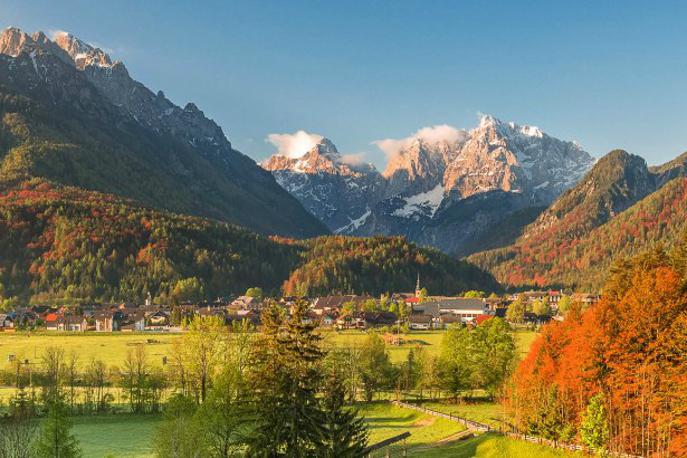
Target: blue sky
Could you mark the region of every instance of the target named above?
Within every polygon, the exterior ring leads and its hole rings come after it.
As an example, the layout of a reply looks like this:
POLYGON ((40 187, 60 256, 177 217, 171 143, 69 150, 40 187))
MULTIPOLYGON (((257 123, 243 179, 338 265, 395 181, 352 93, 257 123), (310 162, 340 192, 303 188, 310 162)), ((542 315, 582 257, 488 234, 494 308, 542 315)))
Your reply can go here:
POLYGON ((288 133, 301 129, 329 137, 343 153, 366 153, 367 159, 383 167, 384 155, 371 142, 378 139, 405 137, 423 127, 440 124, 469 128, 477 124, 477 113, 489 113, 505 120, 536 125, 558 138, 575 140, 596 157, 618 146, 645 157, 650 164, 662 163, 687 149, 687 10, 687 3, 681 2, 450 1, 269 1, 107 1, 53 1, 0 0, 0 27, 14 25, 29 31, 65 30, 110 50, 114 58, 124 60, 131 74, 154 91, 161 89, 178 105, 193 101, 222 127, 234 146, 260 161, 276 148, 264 140, 270 133, 288 133))

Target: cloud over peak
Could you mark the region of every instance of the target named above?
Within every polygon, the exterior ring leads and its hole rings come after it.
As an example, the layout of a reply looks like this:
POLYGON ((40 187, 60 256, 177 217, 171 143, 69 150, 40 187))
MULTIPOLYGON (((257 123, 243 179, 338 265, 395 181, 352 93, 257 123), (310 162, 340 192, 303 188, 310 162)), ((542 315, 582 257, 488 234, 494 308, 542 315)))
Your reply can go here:
POLYGON ((465 130, 456 128, 446 124, 423 127, 410 136, 399 139, 391 139, 391 138, 379 140, 371 142, 383 151, 388 159, 392 158, 408 147, 415 141, 420 140, 427 143, 434 144, 443 142, 454 143, 465 137, 467 134, 465 130))
POLYGON ((298 130, 297 132, 291 133, 273 133, 268 135, 266 141, 277 147, 277 153, 292 158, 297 158, 301 157, 321 141, 324 137, 318 134, 309 133, 303 130, 298 130))

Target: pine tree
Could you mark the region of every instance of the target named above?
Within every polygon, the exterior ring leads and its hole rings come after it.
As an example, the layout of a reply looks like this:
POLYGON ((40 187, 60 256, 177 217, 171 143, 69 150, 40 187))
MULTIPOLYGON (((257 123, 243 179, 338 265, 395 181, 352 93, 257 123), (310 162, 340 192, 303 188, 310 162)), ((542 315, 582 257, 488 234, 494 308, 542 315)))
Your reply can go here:
POLYGON ((327 378, 326 389, 322 402, 325 415, 325 440, 321 456, 328 458, 355 458, 365 456, 365 450, 368 434, 364 420, 359 417, 356 409, 346 407, 346 390, 342 376, 336 370, 327 378))
POLYGON ((253 363, 252 384, 256 396, 254 415, 256 419, 255 427, 247 439, 248 455, 262 457, 297 457, 314 456, 323 446, 325 415, 317 396, 322 380, 319 365, 324 355, 320 347, 321 337, 315 333, 315 326, 306 320, 307 301, 300 301, 293 306, 291 316, 287 318, 277 304, 272 304, 263 314, 263 333, 257 342, 253 363))
POLYGON ((72 423, 68 416, 68 408, 63 399, 59 397, 49 402, 49 408, 47 417, 44 422, 36 444, 35 455, 38 458, 74 458, 82 456, 79 444, 75 436, 71 433, 72 423))

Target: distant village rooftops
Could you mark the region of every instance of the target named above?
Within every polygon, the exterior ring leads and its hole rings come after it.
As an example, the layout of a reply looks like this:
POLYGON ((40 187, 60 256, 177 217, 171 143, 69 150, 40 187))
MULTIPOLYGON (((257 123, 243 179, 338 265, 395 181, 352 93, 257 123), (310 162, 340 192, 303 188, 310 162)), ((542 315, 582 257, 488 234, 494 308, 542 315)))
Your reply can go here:
MULTIPOLYGON (((560 300, 565 297, 588 306, 599 300, 599 294, 569 293, 555 290, 530 291, 488 298, 468 297, 430 296, 423 290, 413 293, 395 293, 377 298, 366 295, 330 295, 311 298, 282 297, 276 302, 287 313, 292 313, 293 306, 297 301, 306 300, 310 305, 306 320, 319 326, 346 329, 389 328, 402 325, 411 329, 441 329, 457 323, 478 325, 493 317, 505 317, 509 304, 520 298, 530 304, 523 320, 541 323, 543 318, 531 312, 532 306, 538 301, 545 301, 555 313, 560 300)), ((246 295, 234 298, 218 298, 214 300, 174 305, 163 305, 153 304, 150 298, 143 304, 128 303, 102 304, 92 303, 69 306, 52 306, 40 305, 19 307, 13 311, 0 314, 0 332, 24 328, 79 332, 93 331, 98 332, 179 332, 195 316, 220 318, 227 324, 245 320, 256 326, 260 325, 261 312, 272 300, 246 295)))

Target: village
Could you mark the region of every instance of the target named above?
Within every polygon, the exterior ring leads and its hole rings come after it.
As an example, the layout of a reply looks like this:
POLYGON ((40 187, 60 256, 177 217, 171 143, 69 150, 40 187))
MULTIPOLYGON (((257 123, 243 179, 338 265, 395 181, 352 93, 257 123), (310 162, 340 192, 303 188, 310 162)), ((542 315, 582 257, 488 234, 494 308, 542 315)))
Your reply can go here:
POLYGON ((291 297, 271 298, 263 297, 260 288, 250 288, 245 295, 192 303, 168 304, 154 304, 150 297, 142 304, 80 304, 68 306, 35 305, 22 307, 0 314, 0 332, 27 330, 55 332, 91 332, 108 333, 159 332, 168 333, 183 332, 186 324, 196 316, 204 317, 211 316, 219 317, 227 325, 245 320, 256 327, 260 325, 261 311, 270 303, 276 302, 289 312, 296 301, 305 300, 309 305, 307 320, 320 327, 337 330, 383 328, 400 332, 446 329, 455 324, 478 325, 492 317, 507 318, 508 307, 519 299, 527 306, 519 323, 541 324, 551 319, 561 319, 558 309, 559 302, 565 297, 586 307, 598 301, 600 295, 581 293, 568 293, 558 290, 529 291, 498 296, 493 294, 488 297, 479 292, 469 292, 461 296, 429 296, 418 282, 415 293, 397 293, 377 298, 367 295, 333 295, 309 298, 291 297), (536 303, 545 304, 547 313, 537 313, 532 309, 536 303))

